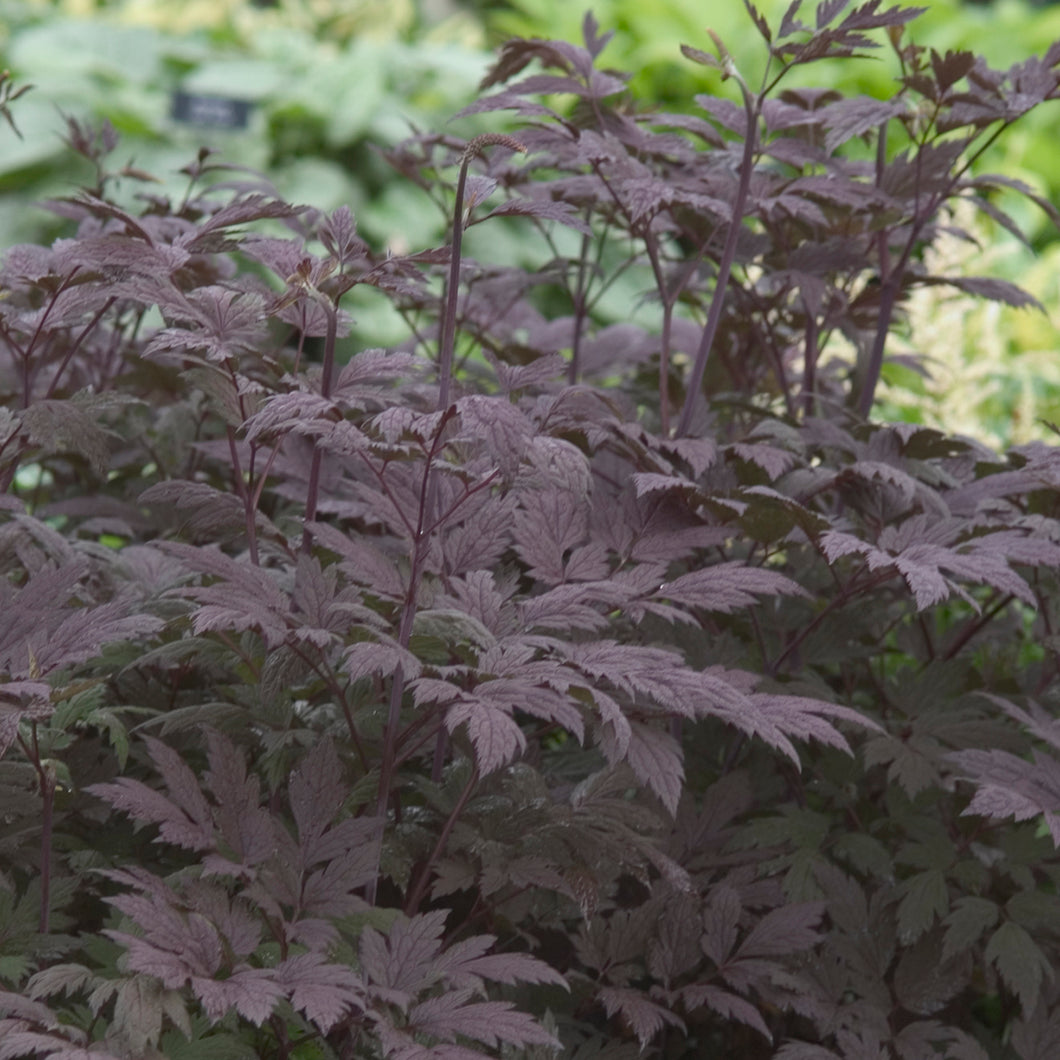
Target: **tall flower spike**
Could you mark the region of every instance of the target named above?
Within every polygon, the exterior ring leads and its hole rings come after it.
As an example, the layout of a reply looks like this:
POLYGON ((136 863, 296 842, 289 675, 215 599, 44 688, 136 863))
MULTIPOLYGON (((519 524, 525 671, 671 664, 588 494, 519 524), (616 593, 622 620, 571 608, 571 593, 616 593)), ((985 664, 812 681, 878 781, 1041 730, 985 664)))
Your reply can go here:
POLYGON ((483 149, 488 146, 505 146, 517 153, 526 153, 527 149, 525 145, 511 135, 492 133, 486 133, 475 137, 470 141, 461 157, 461 168, 466 167, 474 156, 481 154, 483 149))
POLYGON ((506 134, 487 133, 474 137, 467 145, 461 156, 459 173, 453 217, 453 231, 449 274, 446 291, 445 306, 438 360, 439 380, 439 396, 438 407, 440 411, 448 407, 455 329, 455 319, 459 285, 459 274, 463 226, 464 198, 468 168, 472 159, 488 146, 504 146, 518 153, 524 153, 528 150, 520 141, 506 134))

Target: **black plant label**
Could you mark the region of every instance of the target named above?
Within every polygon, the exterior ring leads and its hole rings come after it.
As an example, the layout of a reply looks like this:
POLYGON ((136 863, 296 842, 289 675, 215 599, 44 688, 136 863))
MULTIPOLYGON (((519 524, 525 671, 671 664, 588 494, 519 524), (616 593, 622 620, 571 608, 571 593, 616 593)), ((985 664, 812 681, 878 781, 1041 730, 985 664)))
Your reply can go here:
POLYGON ((204 127, 240 130, 247 128, 252 104, 249 101, 214 95, 190 93, 178 90, 172 96, 171 115, 174 120, 182 124, 204 127))

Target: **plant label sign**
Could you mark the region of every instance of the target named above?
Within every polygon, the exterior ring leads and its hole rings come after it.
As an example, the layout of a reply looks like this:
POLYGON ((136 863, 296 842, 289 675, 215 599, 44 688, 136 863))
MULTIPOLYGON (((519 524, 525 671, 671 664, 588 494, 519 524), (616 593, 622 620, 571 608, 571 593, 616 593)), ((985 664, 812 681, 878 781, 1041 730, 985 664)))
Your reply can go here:
POLYGON ((220 96, 192 93, 179 90, 173 93, 171 112, 173 119, 179 123, 197 126, 235 130, 247 129, 251 107, 250 101, 220 96))

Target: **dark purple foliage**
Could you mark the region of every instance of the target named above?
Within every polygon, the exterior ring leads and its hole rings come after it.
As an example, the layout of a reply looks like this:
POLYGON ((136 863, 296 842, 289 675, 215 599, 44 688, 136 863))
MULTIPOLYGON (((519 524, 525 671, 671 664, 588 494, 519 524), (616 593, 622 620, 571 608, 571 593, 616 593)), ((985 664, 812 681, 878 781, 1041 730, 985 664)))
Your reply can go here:
MULTIPOLYGON (((0 563, 0 982, 0 1060, 200 1056, 428 1060, 741 1056, 745 1060, 1052 1060, 1060 1031, 1060 822, 1058 449, 1037 444, 1002 454, 917 426, 868 418, 903 300, 918 285, 945 284, 1022 307, 1033 300, 1000 279, 929 275, 923 253, 966 199, 1014 231, 992 194, 1013 182, 977 172, 983 147, 1027 110, 1057 96, 1059 50, 999 72, 967 53, 927 53, 903 36, 917 9, 827 0, 808 14, 795 2, 777 27, 746 5, 772 65, 756 93, 720 43, 684 53, 736 85, 733 97, 701 95, 692 114, 657 114, 629 97, 626 76, 598 65, 608 38, 588 15, 582 42, 509 41, 467 113, 515 112, 518 135, 420 136, 386 154, 401 174, 448 207, 442 167, 458 167, 449 241, 403 256, 376 254, 346 208, 327 216, 279 201, 262 183, 210 182, 229 171, 201 152, 182 201, 146 196, 135 213, 114 201, 114 131, 69 122, 69 143, 96 167, 97 186, 50 206, 72 226, 52 247, 9 247, 0 266, 0 563), (890 101, 788 86, 791 68, 865 53, 888 41, 901 72, 890 101), (410 325, 401 349, 364 348, 346 296, 357 286, 389 299, 410 325), (530 265, 478 262, 463 254, 463 231, 481 223, 521 231, 530 265), (620 319, 607 315, 606 291, 619 275, 640 282, 644 297, 620 319), (860 351, 852 371, 831 356, 838 335, 860 351)), ((2 77, 0 113, 19 95, 2 77)))

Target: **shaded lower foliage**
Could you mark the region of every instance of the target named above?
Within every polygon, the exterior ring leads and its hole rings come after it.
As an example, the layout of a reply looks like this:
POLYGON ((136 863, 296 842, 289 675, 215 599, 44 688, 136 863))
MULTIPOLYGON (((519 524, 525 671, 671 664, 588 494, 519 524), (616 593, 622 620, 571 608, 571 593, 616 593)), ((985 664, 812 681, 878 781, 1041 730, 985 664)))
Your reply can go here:
MULTIPOLYGON (((509 44, 488 81, 506 84, 533 60, 548 67, 481 105, 519 109, 538 124, 462 144, 416 137, 392 161, 429 188, 435 151, 460 167, 453 243, 404 256, 374 255, 345 209, 326 216, 276 200, 258 184, 210 183, 228 172, 202 152, 182 201, 146 196, 135 214, 112 197, 111 136, 71 124, 71 142, 98 165, 100 187, 53 205, 77 230, 51 247, 11 247, 0 269, 0 477, 4 485, 0 594, 0 1058, 253 1057, 427 1060, 740 1056, 746 1060, 1047 1060, 1058 1037, 1058 607, 1060 450, 1037 443, 1002 454, 931 429, 864 419, 905 291, 926 282, 919 251, 945 226, 947 201, 983 191, 964 163, 981 136, 1056 94, 1055 54, 999 74, 972 57, 925 55, 901 37, 911 13, 825 2, 811 30, 791 12, 775 33, 755 19, 779 70, 854 53, 885 29, 903 66, 897 100, 840 102, 740 88, 744 108, 713 98, 700 124, 632 111, 620 77, 595 66, 606 40, 587 18, 584 47, 539 41, 509 44), (498 213, 543 230, 550 260, 532 269, 491 268, 463 258, 461 234, 499 189, 498 213), (404 349, 356 351, 341 298, 357 284, 390 298, 411 323, 404 349), (658 327, 608 320, 592 293, 617 247, 654 295, 658 327), (829 360, 829 332, 855 339, 864 357, 849 378, 829 360), (544 91, 578 98, 570 115, 530 101, 544 91), (557 223, 572 232, 577 253, 564 259, 557 223)), ((1019 302, 1008 286, 948 276, 956 286, 1019 302)))

